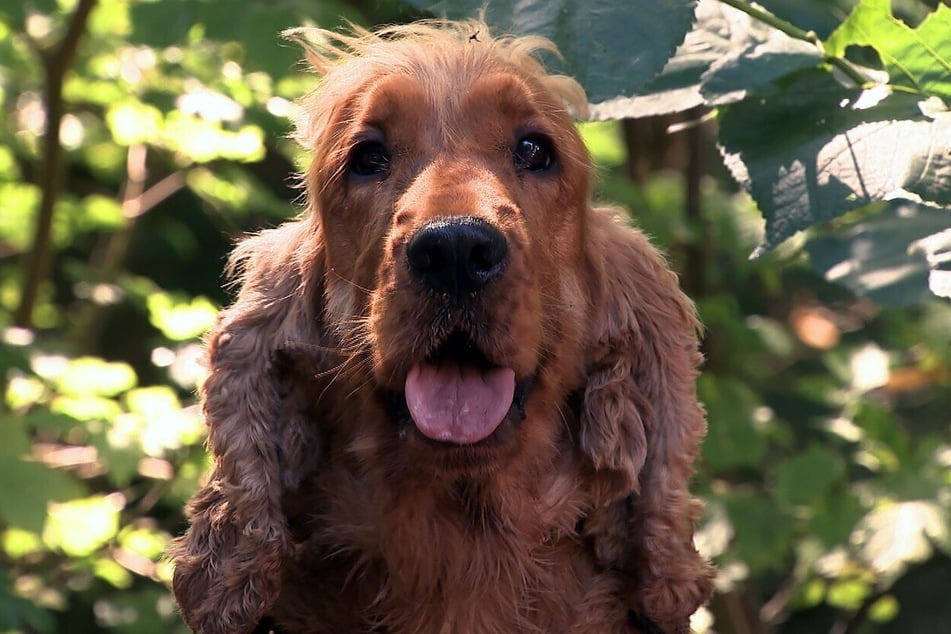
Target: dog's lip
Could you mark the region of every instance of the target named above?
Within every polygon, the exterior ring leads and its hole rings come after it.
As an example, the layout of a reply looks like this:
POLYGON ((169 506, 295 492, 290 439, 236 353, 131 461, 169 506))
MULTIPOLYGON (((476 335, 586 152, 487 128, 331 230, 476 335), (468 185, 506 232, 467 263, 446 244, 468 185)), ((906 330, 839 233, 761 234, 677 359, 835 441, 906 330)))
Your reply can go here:
POLYGON ((461 364, 468 364, 483 369, 489 369, 495 367, 504 367, 504 364, 494 362, 489 358, 475 339, 467 333, 461 330, 453 330, 449 335, 434 344, 423 360, 424 363, 436 364, 451 359, 461 364))

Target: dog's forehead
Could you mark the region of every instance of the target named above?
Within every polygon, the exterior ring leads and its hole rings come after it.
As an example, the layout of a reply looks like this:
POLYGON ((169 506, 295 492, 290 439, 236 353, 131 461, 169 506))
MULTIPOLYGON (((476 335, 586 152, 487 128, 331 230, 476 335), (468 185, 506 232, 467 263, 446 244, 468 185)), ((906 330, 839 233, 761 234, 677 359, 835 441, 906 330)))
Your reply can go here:
POLYGON ((510 118, 529 117, 545 110, 537 92, 522 78, 512 72, 496 69, 484 69, 482 73, 471 72, 467 74, 443 75, 436 67, 421 67, 411 72, 395 73, 373 81, 362 94, 362 113, 364 120, 384 121, 393 119, 426 117, 432 124, 438 123, 441 118, 462 121, 503 116, 510 118))
POLYGON ((446 142, 449 136, 465 135, 468 128, 481 131, 478 136, 510 136, 518 128, 530 122, 543 123, 555 112, 565 113, 560 98, 547 92, 544 87, 514 67, 488 55, 476 56, 451 51, 432 56, 416 56, 402 63, 393 65, 385 72, 370 72, 365 82, 355 94, 356 106, 350 117, 352 123, 379 129, 385 133, 413 134, 417 143, 427 137, 438 143, 446 142))

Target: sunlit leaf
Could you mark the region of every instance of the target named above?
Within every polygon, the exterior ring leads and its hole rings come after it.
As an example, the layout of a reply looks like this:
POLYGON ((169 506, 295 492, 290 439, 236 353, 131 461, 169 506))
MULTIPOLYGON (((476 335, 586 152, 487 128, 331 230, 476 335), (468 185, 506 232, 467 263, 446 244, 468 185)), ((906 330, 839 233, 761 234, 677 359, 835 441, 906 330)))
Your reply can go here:
POLYGON ((9 243, 18 251, 25 250, 31 237, 30 226, 30 219, 38 207, 40 199, 40 189, 34 185, 26 183, 0 183, 0 241, 9 243))
POLYGON ((126 0, 98 0, 97 5, 90 15, 89 26, 90 33, 100 36, 126 36, 131 33, 132 27, 130 20, 129 10, 130 4, 135 4, 126 0))
POLYGON ((859 91, 844 89, 826 73, 818 71, 801 75, 798 82, 785 88, 781 98, 750 98, 725 109, 720 119, 720 141, 727 165, 739 183, 748 189, 767 221, 765 238, 753 256, 759 256, 799 231, 840 216, 849 211, 888 197, 909 197, 907 186, 921 183, 922 173, 908 173, 911 165, 941 151, 951 136, 951 112, 929 118, 920 114, 916 96, 897 93, 869 107, 859 107, 859 91))
POLYGON ((93 564, 93 571, 96 576, 106 581, 116 588, 127 589, 134 583, 134 577, 131 572, 122 566, 113 559, 108 557, 98 557, 93 564))
MULTIPOLYGON (((920 302, 928 297, 927 278, 932 267, 925 248, 929 236, 940 236, 951 224, 951 212, 907 203, 891 205, 881 212, 834 231, 824 231, 811 237, 805 244, 813 265, 830 280, 843 284, 857 294, 890 306, 904 306, 920 302)), ((935 259, 935 266, 941 264, 935 259)))
POLYGON ((65 394, 79 396, 93 395, 108 396, 113 396, 128 390, 136 384, 137 380, 136 373, 128 364, 121 362, 111 362, 92 357, 80 357, 70 361, 65 371, 58 377, 56 382, 57 388, 65 394))
POLYGON ((868 583, 855 579, 846 579, 830 584, 827 593, 827 600, 830 605, 840 608, 850 610, 856 610, 862 605, 864 601, 871 593, 872 589, 868 583))
POLYGON ((43 540, 50 546, 61 550, 70 556, 88 556, 114 538, 119 530, 119 513, 124 505, 124 499, 116 493, 108 496, 97 496, 50 504, 48 520, 43 532, 43 540))
POLYGON ((85 218, 89 223, 91 228, 102 229, 118 228, 122 225, 124 220, 120 206, 115 198, 99 195, 90 195, 83 199, 82 203, 85 218))
POLYGON ((194 443, 200 439, 204 431, 203 420, 195 410, 182 408, 178 399, 173 390, 165 385, 131 390, 125 397, 130 413, 117 420, 112 435, 118 443, 119 435, 136 440, 147 455, 160 457, 168 450, 194 443))
POLYGON ((55 396, 50 403, 50 411, 56 414, 61 414, 80 421, 109 420, 120 414, 121 408, 115 400, 106 397, 93 394, 64 395, 55 396))
POLYGON ((910 564, 927 559, 933 552, 933 542, 947 542, 949 533, 948 514, 933 501, 908 501, 885 504, 866 515, 851 538, 870 566, 879 574, 886 578, 894 578, 910 564))
POLYGON ((898 601, 894 595, 885 595, 875 600, 868 609, 870 619, 878 623, 885 623, 894 619, 900 610, 900 606, 898 601))
POLYGON ((106 113, 106 121, 117 144, 126 146, 157 140, 163 129, 163 113, 153 106, 135 101, 126 101, 111 106, 106 113))
POLYGON ((213 323, 218 313, 218 307, 205 297, 197 297, 185 302, 177 301, 170 295, 162 292, 155 292, 149 295, 148 304, 150 319, 153 325, 160 329, 165 336, 174 341, 182 341, 196 338, 206 331, 213 323))
POLYGON ((623 141, 619 124, 615 122, 590 122, 579 125, 579 130, 586 145, 591 153, 592 157, 598 164, 618 166, 623 165, 627 157, 627 149, 623 141))
POLYGON ((31 376, 12 376, 8 382, 6 387, 5 402, 10 409, 15 410, 21 410, 41 400, 47 393, 47 388, 42 382, 31 376))
POLYGON ((29 531, 14 527, 11 527, 4 531, 0 540, 3 550, 7 556, 16 559, 43 551, 43 543, 39 534, 29 531))
POLYGON ((843 57, 847 47, 853 45, 865 45, 873 47, 881 57, 892 83, 917 91, 922 94, 940 96, 947 104, 951 103, 951 8, 940 3, 917 28, 913 29, 892 15, 891 0, 862 0, 843 23, 826 41, 825 48, 829 55, 843 57))
POLYGON ((7 146, 0 145, 0 181, 16 181, 20 175, 20 171, 13 154, 7 146))
POLYGON ((168 546, 169 540, 169 536, 165 533, 160 532, 155 529, 139 528, 123 531, 119 537, 119 542, 122 547, 150 559, 157 560, 163 556, 168 546))
POLYGON ((235 208, 246 206, 251 195, 249 183, 241 181, 234 181, 224 178, 214 170, 205 168, 197 168, 189 171, 188 178, 189 187, 203 197, 220 204, 235 208))

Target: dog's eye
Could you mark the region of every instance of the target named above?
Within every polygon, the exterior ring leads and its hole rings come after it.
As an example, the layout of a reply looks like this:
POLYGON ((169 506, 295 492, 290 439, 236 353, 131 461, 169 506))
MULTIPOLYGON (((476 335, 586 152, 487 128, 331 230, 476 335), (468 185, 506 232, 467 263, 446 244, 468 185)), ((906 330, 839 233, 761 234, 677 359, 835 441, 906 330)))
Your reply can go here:
POLYGON ((536 136, 526 136, 518 141, 512 153, 516 168, 521 170, 536 171, 544 170, 550 167, 554 161, 553 153, 549 140, 536 136))
POLYGON ((358 176, 376 176, 385 175, 389 172, 390 164, 390 155, 385 146, 377 141, 368 140, 359 143, 352 149, 349 159, 349 171, 358 176))

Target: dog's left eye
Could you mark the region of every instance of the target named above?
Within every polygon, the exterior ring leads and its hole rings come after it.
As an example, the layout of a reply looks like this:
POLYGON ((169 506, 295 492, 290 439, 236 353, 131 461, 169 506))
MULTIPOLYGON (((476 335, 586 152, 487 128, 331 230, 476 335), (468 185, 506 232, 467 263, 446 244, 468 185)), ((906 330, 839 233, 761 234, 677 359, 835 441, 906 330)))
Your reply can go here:
POLYGON ((390 164, 390 154, 384 145, 377 141, 364 141, 359 143, 352 149, 349 159, 349 171, 358 176, 378 176, 385 175, 389 172, 390 164))
POLYGON ((545 170, 553 164, 554 158, 550 142, 546 139, 536 136, 526 136, 519 140, 512 152, 516 168, 521 170, 536 171, 545 170))

